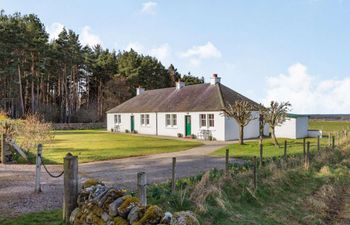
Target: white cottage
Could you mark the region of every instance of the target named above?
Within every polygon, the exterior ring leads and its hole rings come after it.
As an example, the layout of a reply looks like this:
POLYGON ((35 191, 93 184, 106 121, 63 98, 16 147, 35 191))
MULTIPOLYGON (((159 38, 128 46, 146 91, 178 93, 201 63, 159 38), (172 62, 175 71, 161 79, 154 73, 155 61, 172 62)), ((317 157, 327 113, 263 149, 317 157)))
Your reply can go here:
MULTIPOLYGON (((255 106, 259 105, 220 83, 220 79, 215 73, 209 83, 186 86, 183 82, 177 82, 176 87, 151 90, 146 91, 142 88, 138 88, 136 96, 112 109, 107 112, 107 128, 109 131, 122 132, 131 132, 136 131, 141 134, 172 136, 176 136, 180 135, 186 137, 196 136, 198 138, 205 139, 210 137, 222 141, 235 140, 239 138, 239 127, 236 121, 223 115, 223 111, 224 105, 228 102, 232 104, 235 100, 242 99, 250 102, 255 106)), ((244 132, 244 139, 259 137, 259 112, 254 110, 253 115, 255 119, 246 126, 244 132)))

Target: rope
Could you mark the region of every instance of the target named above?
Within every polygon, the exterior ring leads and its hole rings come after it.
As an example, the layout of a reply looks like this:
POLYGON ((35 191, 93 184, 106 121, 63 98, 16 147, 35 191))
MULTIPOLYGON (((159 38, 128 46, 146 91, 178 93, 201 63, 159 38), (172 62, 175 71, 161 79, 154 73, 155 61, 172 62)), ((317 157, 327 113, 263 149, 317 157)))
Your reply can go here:
POLYGON ((41 161, 41 163, 48 174, 50 176, 54 178, 58 178, 62 176, 64 173, 64 171, 63 171, 58 175, 54 175, 48 171, 47 167, 46 166, 43 161, 42 157, 40 155, 41 161))

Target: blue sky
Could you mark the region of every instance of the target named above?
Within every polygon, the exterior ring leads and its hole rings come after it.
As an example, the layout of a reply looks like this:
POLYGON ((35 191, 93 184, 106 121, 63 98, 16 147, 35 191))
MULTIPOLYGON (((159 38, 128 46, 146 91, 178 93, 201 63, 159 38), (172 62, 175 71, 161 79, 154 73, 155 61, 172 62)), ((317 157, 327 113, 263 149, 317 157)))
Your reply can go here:
POLYGON ((224 84, 257 101, 265 103, 271 100, 291 101, 294 113, 350 113, 350 31, 350 0, 279 0, 251 1, 247 0, 235 1, 98 1, 87 1, 77 0, 73 1, 31 0, 21 1, 17 0, 0 0, 0 7, 7 12, 36 13, 44 23, 52 37, 64 26, 79 33, 83 43, 90 44, 101 43, 104 47, 122 50, 132 47, 143 53, 156 56, 167 66, 172 62, 181 73, 190 73, 204 77, 208 80, 212 73, 218 73, 224 84))

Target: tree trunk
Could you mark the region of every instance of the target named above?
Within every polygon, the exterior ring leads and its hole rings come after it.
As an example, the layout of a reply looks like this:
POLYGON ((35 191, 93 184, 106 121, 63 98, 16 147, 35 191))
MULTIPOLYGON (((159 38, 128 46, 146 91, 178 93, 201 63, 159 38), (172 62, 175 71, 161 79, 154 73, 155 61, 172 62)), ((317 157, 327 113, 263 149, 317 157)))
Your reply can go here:
POLYGON ((244 143, 244 126, 240 125, 240 136, 239 141, 240 145, 243 145, 244 143))
POLYGON ((23 116, 24 112, 24 108, 23 93, 22 83, 21 70, 19 62, 18 65, 18 69, 17 67, 18 71, 19 87, 20 103, 21 111, 20 116, 23 116))
POLYGON ((280 147, 280 146, 276 137, 275 132, 275 127, 270 128, 272 129, 272 136, 274 143, 275 147, 280 147))
POLYGON ((31 57, 32 57, 31 70, 32 75, 31 84, 31 112, 34 113, 35 111, 35 95, 34 91, 35 87, 34 85, 35 71, 35 67, 34 62, 35 62, 34 58, 34 54, 32 52, 31 57))

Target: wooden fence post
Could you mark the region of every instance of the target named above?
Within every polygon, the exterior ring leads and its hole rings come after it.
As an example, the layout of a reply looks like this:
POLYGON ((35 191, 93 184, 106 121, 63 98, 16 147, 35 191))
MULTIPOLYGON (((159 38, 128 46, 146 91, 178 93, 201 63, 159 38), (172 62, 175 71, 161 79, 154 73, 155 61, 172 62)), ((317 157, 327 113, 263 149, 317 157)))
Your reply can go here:
POLYGON ((226 149, 225 162, 225 172, 227 176, 229 173, 229 149, 226 149))
POLYGON ((1 133, 1 137, 0 138, 1 138, 0 143, 1 141, 0 145, 1 143, 0 149, 1 147, 1 159, 0 159, 2 164, 5 164, 6 163, 5 150, 5 134, 1 133))
POLYGON ((172 192, 175 193, 176 189, 176 157, 173 157, 172 160, 172 192))
POLYGON ((254 191, 258 190, 257 189, 257 161, 256 156, 254 156, 253 161, 253 179, 254 191))
POLYGON ((261 141, 259 144, 260 159, 260 166, 263 166, 263 145, 261 141))
POLYGON ((328 138, 328 146, 331 146, 331 133, 329 133, 328 138))
POLYGON ((305 165, 306 159, 306 138, 303 138, 303 151, 304 163, 305 165))
POLYGON ((77 156, 73 156, 71 153, 67 153, 65 157, 64 158, 64 188, 63 209, 63 220, 67 223, 69 223, 69 219, 72 212, 77 206, 78 188, 78 160, 77 156))
POLYGON ((284 160, 287 161, 287 140, 285 140, 284 143, 284 160))
POLYGON ((309 169, 310 161, 310 143, 308 140, 307 145, 307 150, 305 164, 305 169, 309 170, 307 169, 309 169))
POLYGON ((317 150, 319 154, 320 151, 320 137, 318 134, 317 139, 317 150))
POLYGON ((332 136, 332 149, 334 152, 335 148, 335 136, 332 136))
POLYGON ((35 182, 35 191, 36 193, 40 193, 41 191, 40 177, 41 175, 41 169, 42 157, 41 159, 42 153, 42 144, 39 144, 37 147, 36 165, 35 182))
POLYGON ((146 190, 147 182, 146 173, 144 172, 140 172, 138 173, 137 174, 137 180, 138 196, 141 202, 142 207, 143 206, 147 206, 147 194, 146 190))

